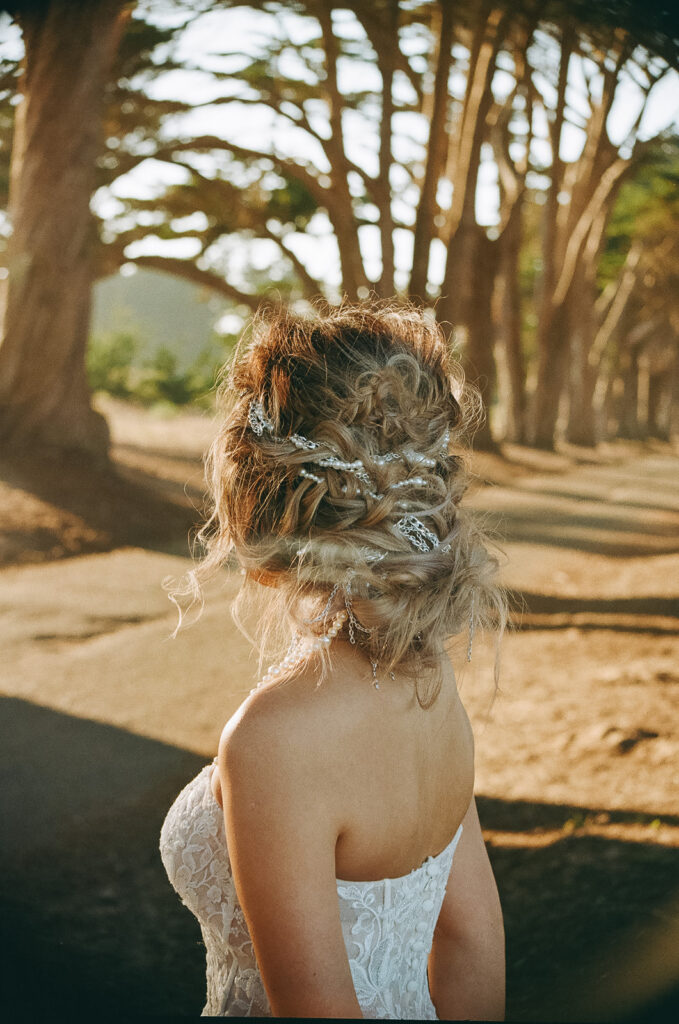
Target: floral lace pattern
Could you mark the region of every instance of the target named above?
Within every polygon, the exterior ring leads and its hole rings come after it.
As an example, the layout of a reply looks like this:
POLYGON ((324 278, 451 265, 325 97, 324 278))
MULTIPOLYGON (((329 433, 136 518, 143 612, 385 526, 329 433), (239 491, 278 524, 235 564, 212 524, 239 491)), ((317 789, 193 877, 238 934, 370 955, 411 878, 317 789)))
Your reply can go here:
MULTIPOLYGON (((437 856, 428 858, 419 868, 400 878, 358 882, 336 881, 343 934, 356 994, 364 1017, 399 1019, 438 1019, 428 990, 427 961, 455 850, 462 831, 461 825, 451 843, 437 856)), ((206 766, 181 792, 167 814, 160 836, 161 857, 170 881, 184 903, 198 919, 206 948, 207 1000, 202 1014, 213 1016, 270 1016, 270 1009, 253 950, 251 939, 237 897, 228 859, 222 811, 214 797, 210 783, 210 765, 206 766)))

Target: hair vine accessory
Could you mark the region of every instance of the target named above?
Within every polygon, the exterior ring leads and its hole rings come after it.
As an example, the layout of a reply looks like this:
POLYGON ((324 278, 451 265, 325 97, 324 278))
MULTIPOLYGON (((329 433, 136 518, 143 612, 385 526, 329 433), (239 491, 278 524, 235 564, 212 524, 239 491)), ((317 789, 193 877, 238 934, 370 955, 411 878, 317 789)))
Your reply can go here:
POLYGON ((340 584, 336 583, 333 587, 322 611, 314 617, 310 619, 304 620, 305 624, 309 625, 325 619, 329 613, 333 600, 335 596, 340 588, 340 584))
POLYGON ((372 550, 368 548, 360 548, 361 553, 365 559, 366 563, 370 564, 374 564, 381 561, 387 556, 387 552, 380 552, 372 550))
MULTIPOLYGON (((353 609, 351 583, 352 570, 349 570, 343 584, 335 583, 327 599, 325 606, 319 614, 310 619, 304 620, 307 626, 326 619, 336 595, 341 588, 344 592, 344 598, 345 608, 336 614, 327 636, 334 637, 348 618, 349 624, 349 640, 352 645, 356 645, 356 630, 361 631, 369 636, 373 635, 373 630, 362 625, 355 616, 353 609), (336 629, 336 624, 341 620, 341 624, 336 629)), ((372 668, 373 682, 375 689, 380 689, 377 674, 378 661, 371 656, 370 660, 372 668)), ((322 636, 321 643, 326 639, 322 636)))
MULTIPOLYGON (((319 649, 330 644, 348 619, 348 636, 350 644, 357 645, 356 632, 360 631, 372 639, 376 629, 363 626, 354 614, 351 586, 351 580, 354 574, 352 569, 348 569, 343 581, 334 584, 323 608, 318 614, 304 621, 305 625, 311 625, 327 619, 337 594, 342 590, 344 597, 344 608, 335 613, 326 634, 312 640, 303 640, 296 634, 284 659, 277 665, 269 669, 262 682, 268 682, 278 677, 301 661, 310 650, 319 649)), ((372 682, 375 689, 380 690, 378 675, 378 659, 370 653, 369 658, 372 670, 372 682)), ((390 671, 390 678, 395 680, 395 673, 390 671)))
MULTIPOLYGON (((370 660, 372 669, 373 677, 373 685, 376 690, 380 689, 379 681, 377 673, 378 669, 378 660, 371 657, 370 660)), ((395 674, 392 670, 389 673, 390 678, 393 680, 395 679, 395 674)))
MULTIPOLYGON (((299 434, 293 434, 286 438, 280 437, 274 433, 274 425, 266 415, 260 399, 251 399, 248 412, 248 421, 253 432, 260 437, 266 429, 274 441, 288 441, 300 450, 313 451, 321 447, 320 443, 299 434)), ((366 494, 374 500, 381 500, 385 495, 371 489, 374 485, 361 459, 350 461, 342 459, 337 453, 308 460, 318 466, 352 474, 364 485, 366 494)), ((422 521, 409 512, 397 522, 396 527, 417 550, 427 553, 440 546, 438 538, 422 521)), ((406 449, 403 453, 388 452, 375 458, 376 464, 382 466, 400 459, 420 464, 429 468, 436 468, 436 459, 406 449)), ((388 489, 401 489, 409 487, 427 487, 427 482, 421 475, 390 483, 388 489)), ((323 478, 301 466, 298 475, 319 484, 323 482, 323 478)), ((451 432, 446 428, 441 447, 442 452, 446 454, 451 432)), ((347 494, 347 487, 343 484, 342 492, 347 494)), ((359 495, 364 493, 361 488, 356 488, 359 495)), ((407 503, 399 501, 399 505, 407 507, 407 503)), ((440 550, 449 551, 449 544, 440 550)))
MULTIPOLYGON (((260 399, 251 399, 248 412, 248 420, 253 432, 260 437, 265 430, 271 434, 273 440, 291 442, 297 449, 312 451, 322 447, 320 443, 297 433, 282 438, 274 433, 274 425, 266 415, 260 399)), ((397 460, 402 460, 420 464, 430 468, 435 468, 437 460, 407 448, 402 452, 388 452, 375 458, 376 465, 382 466, 397 460)), ((324 467, 340 469, 357 474, 364 469, 362 459, 347 463, 336 454, 317 460, 311 460, 324 467)), ((451 431, 447 428, 441 442, 441 454, 447 454, 451 431)), ((367 475, 364 482, 370 485, 371 481, 367 475)))
MULTIPOLYGON (((349 641, 352 645, 356 645, 356 631, 360 631, 370 637, 374 634, 374 629, 363 626, 356 617, 353 610, 353 605, 351 589, 351 584, 352 570, 348 570, 343 589, 345 593, 345 605, 349 622, 349 641)), ((372 671, 372 679, 373 685, 376 690, 380 690, 379 680, 377 675, 378 661, 370 654, 370 660, 372 671)), ((395 674, 391 673, 392 680, 395 674)))
POLYGON ((265 429, 270 432, 273 432, 273 423, 266 417, 261 403, 257 400, 252 400, 249 405, 248 416, 248 420, 251 428, 257 436, 261 436, 265 429))
POLYGON ((416 548, 423 553, 427 553, 439 548, 443 552, 450 551, 450 545, 441 546, 438 536, 413 514, 406 514, 396 523, 396 527, 407 540, 416 548))
POLYGON ((357 630, 364 633, 369 636, 372 634, 373 630, 362 625, 356 617, 353 610, 353 605, 351 587, 351 579, 353 575, 353 571, 349 569, 343 587, 345 594, 345 605, 349 622, 349 640, 351 644, 356 644, 356 640, 355 633, 357 630))
POLYGON ((294 434, 285 439, 278 438, 274 436, 274 440, 288 440, 296 447, 301 450, 314 450, 320 447, 319 443, 306 438, 302 435, 294 434))
POLYGON ((469 632, 467 654, 467 662, 471 662, 472 658, 472 650, 475 626, 474 613, 474 594, 472 594, 469 622, 469 632))

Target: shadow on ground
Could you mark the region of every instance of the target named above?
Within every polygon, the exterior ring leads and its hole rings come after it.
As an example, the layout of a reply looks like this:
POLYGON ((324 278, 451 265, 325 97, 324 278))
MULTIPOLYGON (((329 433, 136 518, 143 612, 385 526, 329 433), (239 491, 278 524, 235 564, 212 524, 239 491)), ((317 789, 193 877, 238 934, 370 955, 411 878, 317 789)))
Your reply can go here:
POLYGON ((0 497, 3 507, 3 526, 0 535, 0 565, 41 561, 132 545, 163 550, 165 545, 182 538, 185 550, 187 535, 200 519, 197 509, 200 503, 194 488, 191 492, 178 484, 169 484, 154 474, 109 463, 94 465, 82 455, 56 452, 24 453, 16 457, 3 456, 0 460, 0 497))
MULTIPOLYGON (((1 843, 4 868, 0 876, 5 982, 2 995, 7 1018, 29 1011, 67 1020, 89 1015, 120 1017, 139 1013, 197 1015, 204 1002, 204 957, 198 926, 170 888, 157 852, 162 819, 178 790, 202 767, 203 759, 187 751, 92 721, 78 718, 9 697, 1 702, 3 731, 0 755, 3 829, 1 843)), ((491 853, 505 909, 509 955, 509 1014, 512 1019, 565 1020, 580 996, 608 969, 607 951, 629 934, 640 945, 667 914, 668 898, 677 881, 678 851, 674 847, 571 833, 543 846, 493 843, 492 831, 512 832, 527 837, 543 828, 560 828, 568 818, 601 814, 601 809, 479 798, 481 818, 491 837, 491 853)), ((668 996, 654 1008, 655 1021, 676 1019, 677 1002, 668 996)), ((638 813, 608 812, 612 824, 645 821, 653 810, 638 813)), ((665 816, 668 826, 679 821, 665 816)))
POLYGON ((591 502, 589 509, 583 511, 570 509, 564 511, 536 509, 533 501, 527 500, 510 507, 486 512, 485 527, 495 537, 500 538, 502 543, 513 542, 543 545, 616 557, 631 557, 649 555, 671 554, 679 549, 678 535, 679 517, 664 510, 657 523, 645 522, 642 530, 638 522, 624 520, 601 511, 598 503, 591 502))
POLYGON ((679 597, 624 597, 586 598, 570 595, 563 597, 524 590, 514 590, 508 595, 513 627, 518 628, 561 629, 575 626, 583 630, 607 629, 627 633, 637 632, 642 633, 676 635, 679 617, 679 597))
POLYGON ((620 837, 621 826, 645 826, 649 836, 656 825, 679 826, 679 816, 656 815, 650 810, 626 811, 479 797, 479 812, 502 899, 508 947, 508 1019, 575 1021, 622 1019, 631 1006, 640 1020, 677 1021, 679 1008, 679 848, 650 841, 630 841, 620 837), (604 820, 607 825, 596 834, 587 832, 587 823, 604 820), (516 834, 508 843, 505 832, 516 834))
POLYGON ((0 843, 4 868, 0 877, 5 981, 2 993, 8 1020, 17 1012, 44 1013, 47 1019, 139 1013, 194 1015, 201 1011, 204 982, 204 961, 198 928, 169 886, 158 852, 158 838, 164 815, 178 791, 204 762, 195 754, 103 724, 63 714, 10 697, 2 700, 2 741, 0 745, 0 775, 3 827, 0 843))

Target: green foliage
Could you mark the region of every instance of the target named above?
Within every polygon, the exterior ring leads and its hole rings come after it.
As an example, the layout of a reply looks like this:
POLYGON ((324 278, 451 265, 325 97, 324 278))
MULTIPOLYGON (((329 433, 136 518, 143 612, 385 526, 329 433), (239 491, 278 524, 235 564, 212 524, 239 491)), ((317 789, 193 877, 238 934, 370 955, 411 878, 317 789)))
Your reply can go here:
POLYGON ((87 367, 89 382, 93 391, 103 391, 119 398, 135 401, 146 406, 162 405, 181 406, 192 405, 210 409, 218 371, 225 360, 224 342, 210 344, 203 349, 188 367, 181 369, 176 355, 166 347, 161 347, 149 358, 140 361, 139 354, 142 346, 139 338, 127 330, 92 337, 87 354, 87 367))
POLYGON ((135 335, 125 331, 108 334, 92 339, 87 352, 86 365, 89 382, 93 391, 103 391, 120 398, 129 398, 133 392, 130 377, 130 369, 138 352, 139 342, 135 335))
POLYGON ((214 350, 210 347, 204 349, 187 369, 183 370, 179 368, 176 355, 165 347, 161 347, 147 364, 137 386, 135 397, 144 403, 150 405, 162 403, 180 406, 194 404, 204 407, 209 406, 218 368, 214 360, 214 350))
POLYGON ((624 262, 633 239, 640 236, 646 239, 648 248, 667 240, 669 232, 676 235, 676 224, 679 217, 679 137, 668 136, 649 152, 634 175, 622 185, 608 225, 606 247, 599 264, 599 278, 602 285, 616 278, 624 262))
POLYGON ((286 186, 272 189, 270 196, 267 213, 282 223, 292 224, 297 230, 304 230, 311 218, 318 208, 318 204, 304 185, 292 177, 282 174, 286 186))

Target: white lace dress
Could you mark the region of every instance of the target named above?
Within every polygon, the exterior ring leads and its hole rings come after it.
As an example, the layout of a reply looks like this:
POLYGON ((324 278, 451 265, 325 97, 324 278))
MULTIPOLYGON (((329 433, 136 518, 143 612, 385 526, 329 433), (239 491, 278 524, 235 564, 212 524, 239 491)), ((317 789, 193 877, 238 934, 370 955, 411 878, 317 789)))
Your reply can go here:
MULTIPOLYGON (((339 913, 354 986, 364 1018, 438 1019, 428 989, 427 960, 455 849, 462 831, 462 825, 448 846, 409 874, 393 879, 351 882, 337 880, 339 913)), ((229 1016, 269 1016, 270 1009, 230 870, 222 810, 215 798, 210 785, 211 765, 207 765, 181 792, 167 814, 160 836, 161 856, 170 881, 185 904, 199 920, 206 949, 207 973, 207 1000, 202 1015, 229 1016)))

